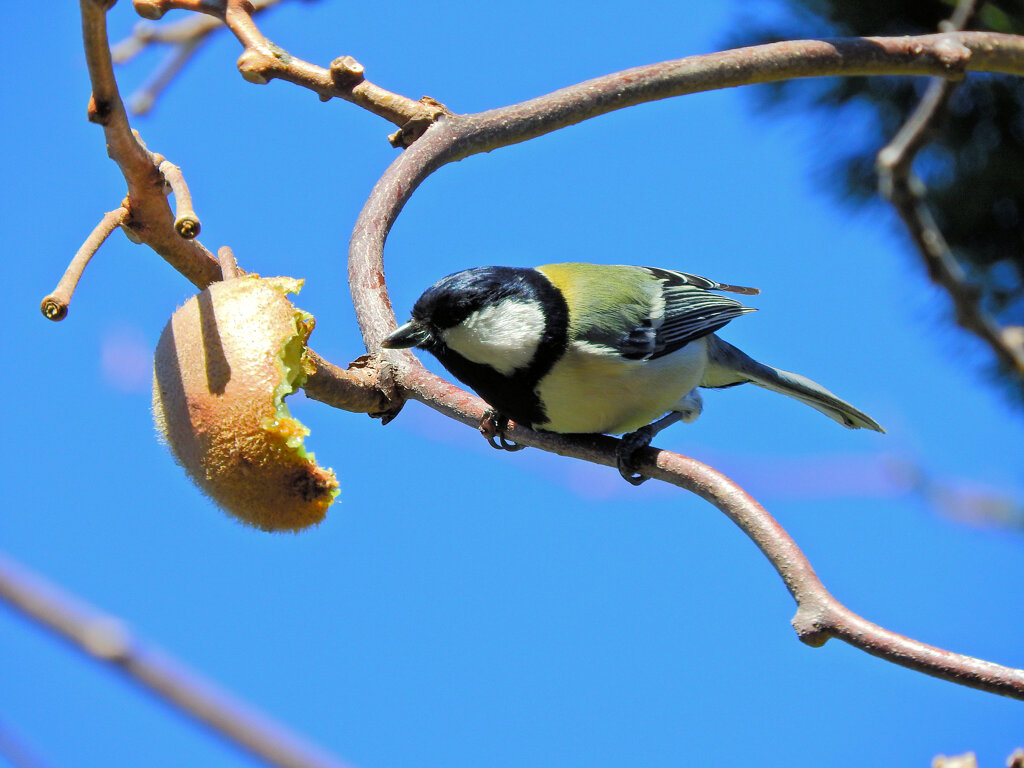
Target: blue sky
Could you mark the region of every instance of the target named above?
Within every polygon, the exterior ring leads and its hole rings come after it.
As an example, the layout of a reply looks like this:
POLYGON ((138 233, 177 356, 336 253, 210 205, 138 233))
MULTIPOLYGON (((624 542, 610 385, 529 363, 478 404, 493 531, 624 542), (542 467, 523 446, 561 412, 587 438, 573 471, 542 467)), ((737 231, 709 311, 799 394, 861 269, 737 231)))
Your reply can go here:
MULTIPOLYGON (((1024 739, 1022 705, 906 671, 835 642, 815 651, 800 644, 791 630, 792 600, 758 551, 717 511, 695 497, 651 483, 634 490, 612 471, 533 451, 498 455, 472 432, 413 403, 389 426, 294 397, 292 411, 313 430, 307 444, 338 471, 343 493, 324 524, 299 536, 262 534, 229 520, 198 493, 154 437, 150 411, 150 355, 164 324, 192 287, 152 253, 115 234, 90 265, 64 323, 48 324, 37 310, 86 234, 124 196, 124 181, 105 155, 101 130, 84 120, 88 89, 76 14, 69 5, 48 17, 45 28, 28 4, 3 8, 14 75, 3 80, 7 300, 0 306, 11 356, 3 386, 8 407, 0 549, 85 599, 125 619, 137 633, 359 767, 723 765, 744 757, 784 765, 928 765, 934 754, 976 750, 984 765, 999 765, 1024 739)), ((757 313, 735 321, 721 335, 760 360, 813 377, 883 423, 889 435, 845 431, 809 408, 750 386, 708 394, 700 421, 665 432, 659 444, 716 465, 754 493, 795 537, 835 596, 872 621, 929 643, 1013 666, 1024 666, 1019 608, 1024 559, 1021 533, 950 516, 956 499, 1021 499, 1021 417, 984 378, 978 345, 947 327, 944 296, 928 287, 889 214, 842 210, 809 178, 827 148, 851 128, 799 116, 772 122, 752 110, 750 94, 734 89, 646 105, 446 167, 418 190, 388 240, 387 267, 394 303, 404 314, 423 288, 450 271, 481 264, 531 265, 563 260, 656 264, 762 289, 757 313), (912 471, 926 472, 943 503, 911 490, 912 471)), ((233 68, 239 47, 226 35, 205 48, 138 128, 149 146, 183 167, 210 248, 229 243, 246 269, 307 279, 297 304, 318 318, 311 346, 339 365, 363 353, 345 280, 347 235, 373 183, 394 156, 385 122, 338 100, 327 104, 291 85, 248 85, 233 68)), ((414 98, 427 93, 460 113, 501 106, 630 66, 714 50, 730 29, 738 7, 724 2, 687 9, 641 0, 624 11, 573 3, 432 3, 398 8, 333 2, 289 4, 260 21, 269 38, 318 64, 348 53, 363 63, 371 81, 414 98)), ((0 607, 0 722, 51 765, 244 766, 251 761, 0 607)), ((142 81, 163 54, 150 52, 121 72, 124 93, 142 81)), ((136 22, 129 2, 109 14, 115 40, 136 22)))

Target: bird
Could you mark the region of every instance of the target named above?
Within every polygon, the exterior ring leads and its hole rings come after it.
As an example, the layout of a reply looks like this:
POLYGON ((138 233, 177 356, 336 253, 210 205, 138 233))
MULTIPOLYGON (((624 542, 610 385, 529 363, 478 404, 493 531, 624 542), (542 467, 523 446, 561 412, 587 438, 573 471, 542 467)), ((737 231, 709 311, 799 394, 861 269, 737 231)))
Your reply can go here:
POLYGON ((635 485, 647 479, 636 471, 635 456, 662 429, 677 422, 692 422, 701 414, 703 403, 699 388, 727 388, 748 382, 787 396, 817 410, 847 428, 885 431, 875 420, 808 378, 759 363, 715 334, 730 321, 755 310, 720 292, 757 296, 759 289, 719 283, 694 274, 654 267, 576 263, 549 264, 533 268, 498 266, 477 267, 450 274, 429 287, 412 306, 411 319, 382 340, 385 349, 419 348, 433 354, 450 374, 477 393, 489 406, 504 449, 522 447, 503 439, 509 420, 535 430, 567 434, 623 434, 617 456, 619 473, 635 485))

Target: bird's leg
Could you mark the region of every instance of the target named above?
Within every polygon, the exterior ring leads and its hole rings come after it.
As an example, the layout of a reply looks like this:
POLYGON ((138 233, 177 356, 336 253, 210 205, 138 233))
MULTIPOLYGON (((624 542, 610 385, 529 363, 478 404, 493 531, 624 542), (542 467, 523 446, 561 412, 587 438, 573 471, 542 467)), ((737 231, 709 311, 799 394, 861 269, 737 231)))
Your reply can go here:
POLYGON ((662 430, 681 420, 685 420, 688 414, 677 411, 673 411, 656 421, 633 432, 623 435, 617 447, 617 464, 619 472, 626 481, 634 485, 639 485, 646 481, 648 477, 638 473, 635 460, 637 453, 648 446, 656 435, 662 430))
POLYGON ((509 418, 500 414, 492 409, 487 409, 480 421, 479 430, 493 448, 512 452, 521 450, 528 446, 511 442, 506 439, 505 433, 509 425, 509 418))

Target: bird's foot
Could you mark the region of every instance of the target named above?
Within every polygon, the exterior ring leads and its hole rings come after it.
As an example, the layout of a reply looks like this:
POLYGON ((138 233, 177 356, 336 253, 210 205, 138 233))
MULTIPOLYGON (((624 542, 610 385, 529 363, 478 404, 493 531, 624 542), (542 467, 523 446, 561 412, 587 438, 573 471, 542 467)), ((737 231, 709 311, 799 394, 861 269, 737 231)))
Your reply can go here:
POLYGON ((650 478, 637 472, 637 454, 649 445, 656 433, 649 425, 635 431, 623 435, 618 444, 616 451, 617 467, 622 477, 632 485, 638 486, 650 478))
POLYGON ((637 454, 649 446, 654 437, 662 430, 679 421, 693 420, 699 415, 701 404, 699 393, 691 393, 695 398, 686 404, 691 407, 681 411, 673 411, 660 419, 646 426, 622 436, 616 450, 617 466, 620 473, 625 480, 633 485, 639 485, 650 478, 637 471, 637 454))
POLYGON ((521 450, 528 446, 509 441, 504 435, 509 426, 509 418, 501 415, 492 409, 488 409, 480 420, 479 429, 492 448, 513 452, 521 450))

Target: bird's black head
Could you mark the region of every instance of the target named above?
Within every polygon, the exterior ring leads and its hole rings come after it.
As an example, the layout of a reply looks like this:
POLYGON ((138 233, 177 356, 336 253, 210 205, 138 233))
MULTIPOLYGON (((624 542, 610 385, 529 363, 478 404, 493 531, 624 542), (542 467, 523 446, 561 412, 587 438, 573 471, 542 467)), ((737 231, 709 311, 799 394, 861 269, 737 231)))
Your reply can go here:
POLYGON ((507 299, 535 300, 536 289, 532 284, 535 280, 536 270, 501 266, 489 266, 469 269, 447 276, 425 291, 415 304, 412 311, 413 319, 426 325, 436 332, 453 328, 484 307, 498 304, 507 299))
POLYGON ((450 373, 476 391, 499 412, 525 424, 543 423, 544 415, 534 389, 538 382, 565 351, 568 331, 568 309, 563 297, 545 276, 535 269, 490 266, 470 269, 444 277, 422 294, 413 307, 411 320, 382 341, 384 348, 418 347, 432 352, 450 373))
POLYGON ((399 348, 418 347, 437 353, 443 344, 444 332, 466 321, 470 316, 488 306, 496 306, 507 300, 526 302, 539 302, 538 290, 549 285, 536 270, 510 267, 489 266, 469 269, 447 276, 426 290, 416 302, 411 313, 412 319, 383 340, 384 348, 399 348))

